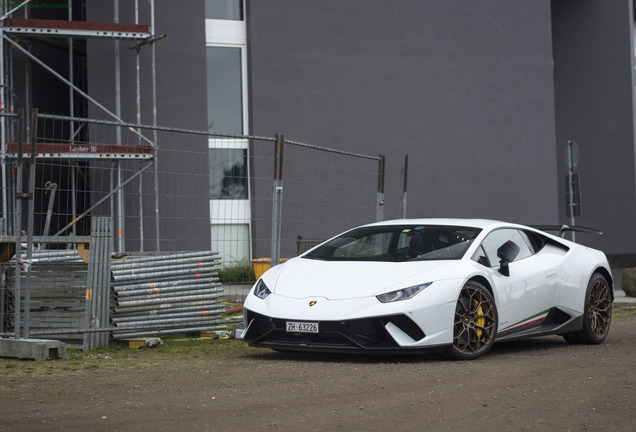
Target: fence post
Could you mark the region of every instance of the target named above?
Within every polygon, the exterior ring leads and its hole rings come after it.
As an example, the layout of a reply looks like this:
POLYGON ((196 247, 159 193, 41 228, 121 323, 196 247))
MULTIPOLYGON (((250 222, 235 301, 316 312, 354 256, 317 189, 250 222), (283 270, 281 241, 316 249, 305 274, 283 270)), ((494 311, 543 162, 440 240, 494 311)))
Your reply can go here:
POLYGON ((102 330, 109 325, 110 296, 111 253, 113 245, 112 237, 113 225, 112 219, 107 217, 96 217, 91 220, 91 241, 89 251, 89 255, 85 309, 85 327, 87 331, 84 335, 83 349, 86 350, 102 346, 108 346, 108 332, 102 330))
POLYGON ((274 165, 273 188, 272 197, 272 232, 271 255, 271 266, 279 265, 280 259, 281 231, 282 209, 283 187, 283 162, 284 134, 279 137, 276 133, 274 165))
MULTIPOLYGON (((0 329, 0 333, 4 333, 7 331, 6 326, 6 321, 5 317, 8 313, 5 300, 7 289, 8 291, 8 285, 6 276, 6 265, 3 261, 0 265, 0 329)), ((9 232, 7 228, 7 218, 3 216, 0 220, 0 229, 2 233, 9 232)), ((10 245, 7 242, 6 246, 7 254, 9 254, 10 245)))
MULTIPOLYGON (((28 198, 28 193, 24 193, 23 188, 23 167, 22 163, 23 145, 22 129, 20 125, 18 128, 18 155, 16 175, 16 206, 13 225, 16 238, 15 243, 15 269, 14 320, 14 335, 16 339, 21 338, 21 262, 21 240, 22 208, 22 200, 28 198)), ((32 136, 31 141, 31 153, 34 153, 34 141, 32 136)), ((18 124, 22 125, 22 119, 20 119, 18 124)), ((38 113, 34 109, 34 116, 38 113)), ((28 310, 28 306, 26 306, 24 311, 28 310)))
POLYGON ((29 169, 29 177, 28 192, 24 199, 28 199, 27 230, 27 240, 25 278, 26 283, 25 288, 24 320, 25 324, 24 329, 24 334, 27 339, 30 335, 30 310, 31 288, 31 266, 33 246, 34 216, 34 206, 36 170, 37 140, 38 128, 37 129, 38 115, 38 109, 32 109, 31 144, 31 151, 29 169))
POLYGON ((378 174, 377 199, 376 206, 376 221, 378 222, 383 220, 384 193, 385 162, 385 156, 381 154, 379 155, 378 174))
POLYGON ((399 218, 406 218, 407 196, 408 169, 408 155, 405 155, 404 166, 402 171, 401 186, 401 194, 399 212, 399 218))

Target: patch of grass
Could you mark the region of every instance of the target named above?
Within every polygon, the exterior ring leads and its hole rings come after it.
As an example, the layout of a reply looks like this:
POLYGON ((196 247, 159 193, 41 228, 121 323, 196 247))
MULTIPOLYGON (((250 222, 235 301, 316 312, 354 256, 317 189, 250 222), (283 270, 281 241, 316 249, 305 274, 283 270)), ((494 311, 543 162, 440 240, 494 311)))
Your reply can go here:
POLYGON ((94 364, 88 364, 84 366, 84 369, 90 370, 91 369, 98 369, 99 367, 99 365, 92 363, 94 364))
POLYGON ((632 317, 636 316, 636 306, 626 306, 628 307, 623 307, 615 308, 612 312, 612 316, 615 318, 625 318, 632 317))
POLYGON ((249 283, 254 283, 256 279, 253 267, 250 262, 243 262, 222 268, 218 272, 220 282, 224 284, 249 283))
POLYGON ((244 357, 261 354, 263 350, 250 347, 244 342, 236 339, 189 338, 177 335, 162 336, 163 345, 151 347, 131 348, 112 341, 109 347, 95 349, 88 351, 67 348, 67 359, 40 361, 0 358, 0 377, 40 376, 49 375, 69 375, 87 373, 93 373, 97 371, 107 372, 111 370, 158 368, 171 365, 182 367, 195 363, 222 363, 226 361, 234 361, 244 357))

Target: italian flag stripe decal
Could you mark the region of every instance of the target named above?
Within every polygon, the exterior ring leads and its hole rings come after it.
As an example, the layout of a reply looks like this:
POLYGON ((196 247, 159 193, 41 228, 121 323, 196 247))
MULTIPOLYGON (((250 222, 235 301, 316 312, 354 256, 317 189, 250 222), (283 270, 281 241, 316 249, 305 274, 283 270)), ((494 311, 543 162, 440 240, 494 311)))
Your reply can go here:
POLYGON ((521 329, 530 325, 540 323, 545 320, 550 310, 550 309, 541 312, 509 326, 498 332, 503 333, 521 329))

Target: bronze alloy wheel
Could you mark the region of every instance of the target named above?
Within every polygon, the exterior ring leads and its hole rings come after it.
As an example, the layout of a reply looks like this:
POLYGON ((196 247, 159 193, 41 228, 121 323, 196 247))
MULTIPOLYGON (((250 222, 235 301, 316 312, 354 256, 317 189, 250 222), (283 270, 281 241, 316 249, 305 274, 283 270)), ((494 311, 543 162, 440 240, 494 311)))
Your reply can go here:
POLYGON ((612 300, 609 286, 605 279, 601 277, 593 280, 588 300, 587 312, 589 317, 589 323, 591 332, 598 338, 605 338, 609 330, 611 321, 612 307, 612 300))
POLYGON ((586 293, 586 297, 583 321, 583 327, 579 332, 564 335, 565 340, 570 343, 593 344, 599 344, 604 340, 609 332, 612 315, 612 295, 611 288, 606 279, 600 273, 595 273, 590 280, 586 293))
POLYGON ((470 280, 461 290, 456 307, 453 331, 453 344, 450 350, 451 357, 458 359, 474 359, 486 353, 493 344, 496 333, 498 318, 496 307, 491 294, 483 285, 470 280))

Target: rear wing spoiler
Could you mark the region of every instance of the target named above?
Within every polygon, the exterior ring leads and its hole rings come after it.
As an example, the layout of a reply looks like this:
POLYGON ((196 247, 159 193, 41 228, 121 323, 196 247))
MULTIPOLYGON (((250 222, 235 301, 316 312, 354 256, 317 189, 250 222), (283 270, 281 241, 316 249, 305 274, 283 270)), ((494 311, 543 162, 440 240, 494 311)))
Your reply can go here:
POLYGON ((570 225, 532 225, 533 228, 544 231, 558 231, 560 236, 564 238, 564 233, 569 232, 579 232, 598 235, 603 235, 602 231, 597 229, 579 226, 568 226, 570 225))

